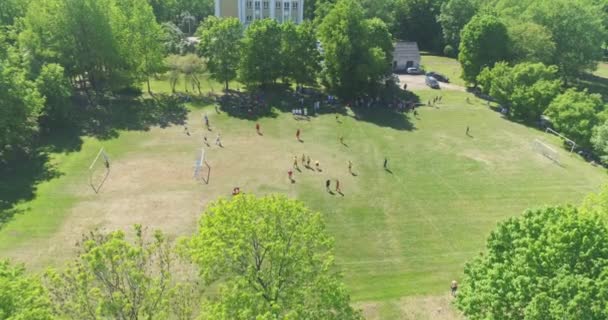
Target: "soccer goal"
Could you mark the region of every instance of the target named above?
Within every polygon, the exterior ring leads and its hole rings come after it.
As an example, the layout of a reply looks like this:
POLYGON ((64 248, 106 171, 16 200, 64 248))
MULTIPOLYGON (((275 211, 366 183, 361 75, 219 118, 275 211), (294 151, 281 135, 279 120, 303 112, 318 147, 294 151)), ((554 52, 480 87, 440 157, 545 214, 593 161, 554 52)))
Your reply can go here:
POLYGON ((89 183, 95 193, 98 193, 105 182, 110 172, 110 165, 111 165, 109 156, 105 152, 104 148, 101 148, 95 158, 92 162, 88 169, 89 175, 89 183))
POLYGON ((548 133, 553 134, 559 137, 569 146, 570 146, 570 152, 572 153, 576 147, 576 142, 564 136, 558 132, 550 128, 548 128, 546 129, 546 133, 548 133))
POLYGON ((206 155, 205 150, 203 147, 200 154, 195 163, 194 174, 194 179, 198 181, 199 180, 201 180, 207 184, 209 183, 209 180, 211 168, 207 162, 206 159, 206 155))
POLYGON ((560 164, 559 154, 555 149, 551 148, 548 144, 544 142, 539 139, 535 139, 532 144, 534 150, 539 153, 556 163, 560 164))

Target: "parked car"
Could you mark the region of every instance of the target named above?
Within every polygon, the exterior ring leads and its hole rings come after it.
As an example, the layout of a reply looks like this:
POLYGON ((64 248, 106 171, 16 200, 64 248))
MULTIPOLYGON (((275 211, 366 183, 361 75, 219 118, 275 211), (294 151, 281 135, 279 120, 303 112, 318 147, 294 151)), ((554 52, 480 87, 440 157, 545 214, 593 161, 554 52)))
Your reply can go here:
POLYGON ((419 75, 424 74, 423 70, 422 70, 417 67, 409 67, 411 68, 407 68, 407 70, 406 70, 408 74, 417 75, 419 75))
POLYGON ((438 81, 446 83, 449 83, 449 79, 447 76, 434 72, 430 72, 425 75, 430 76, 434 78, 438 81))
POLYGON ((425 82, 427 86, 431 87, 433 89, 440 89, 439 83, 434 77, 430 76, 426 76, 425 82))

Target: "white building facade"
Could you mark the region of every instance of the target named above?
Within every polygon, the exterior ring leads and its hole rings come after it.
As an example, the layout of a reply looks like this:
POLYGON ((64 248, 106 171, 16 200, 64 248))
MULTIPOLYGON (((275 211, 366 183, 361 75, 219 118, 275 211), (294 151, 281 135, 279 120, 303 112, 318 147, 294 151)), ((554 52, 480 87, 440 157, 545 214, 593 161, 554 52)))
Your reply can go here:
POLYGON ((220 17, 237 17, 243 24, 247 25, 256 20, 268 18, 273 19, 281 23, 289 21, 299 24, 304 20, 304 0, 215 0, 215 16, 220 17))

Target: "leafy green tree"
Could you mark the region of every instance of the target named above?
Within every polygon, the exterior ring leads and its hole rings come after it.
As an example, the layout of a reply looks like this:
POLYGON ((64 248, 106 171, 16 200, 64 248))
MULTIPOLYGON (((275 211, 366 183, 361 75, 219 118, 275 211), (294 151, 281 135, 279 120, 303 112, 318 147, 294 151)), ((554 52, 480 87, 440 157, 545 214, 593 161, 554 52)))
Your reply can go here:
POLYGON ((462 78, 468 83, 476 85, 476 78, 484 67, 493 67, 496 62, 508 60, 510 44, 506 27, 497 17, 490 15, 476 15, 463 29, 461 35, 461 40, 458 59, 462 66, 463 71, 462 78))
POLYGON ((71 119, 73 110, 70 99, 72 95, 72 87, 65 75, 63 67, 57 64, 48 64, 43 66, 36 81, 36 85, 39 92, 45 99, 45 103, 40 122, 43 126, 48 128, 54 125, 69 122, 71 119))
POLYGON ((272 19, 264 19, 260 20, 256 20, 246 29, 241 45, 241 56, 238 75, 240 80, 244 83, 250 85, 264 85, 274 83, 277 79, 283 75, 283 62, 281 53, 282 29, 278 22, 272 19))
POLYGON ((26 12, 27 6, 30 0, 4 0, 0 2, 0 26, 11 25, 13 24, 15 19, 24 16, 26 12))
POLYGON ((284 71, 283 76, 293 80, 298 84, 304 84, 311 85, 317 83, 317 78, 321 68, 320 61, 320 54, 317 47, 317 41, 315 29, 311 22, 305 22, 297 26, 290 22, 282 25, 282 55, 284 71))
POLYGON ((177 10, 178 3, 177 0, 147 0, 152 8, 158 23, 162 23, 171 21, 174 17, 177 10))
POLYGON ((608 184, 604 184, 601 188, 599 192, 590 194, 584 199, 582 204, 580 208, 580 213, 587 215, 597 215, 606 222, 608 222, 608 184))
POLYGON ((501 105, 509 107, 509 115, 514 118, 531 122, 538 120, 553 100, 561 92, 561 82, 558 78, 557 69, 555 66, 546 66, 541 63, 523 63, 510 67, 506 62, 499 62, 491 69, 485 68, 478 77, 478 83, 482 85, 483 92, 491 96, 498 101, 501 105))
POLYGON ((381 80, 391 71, 390 67, 392 60, 392 41, 387 26, 377 19, 365 20, 363 10, 359 3, 346 0, 339 0, 319 26, 319 36, 324 52, 324 63, 323 78, 325 85, 342 97, 352 97, 376 87, 381 80), (387 43, 391 44, 389 49, 387 43))
POLYGON ((460 34, 465 25, 477 14, 478 9, 474 1, 475 0, 449 0, 442 3, 439 16, 438 15, 437 20, 441 26, 443 34, 443 41, 448 45, 455 49, 459 48, 460 42, 460 34))
POLYGON ((16 156, 22 151, 28 153, 31 149, 33 138, 38 131, 38 119, 42 111, 44 103, 44 99, 37 90, 35 83, 27 79, 25 71, 21 68, 17 52, 13 49, 10 49, 9 58, 5 60, 0 60, 0 163, 16 156))
POLYGON ((543 26, 549 31, 555 46, 554 54, 550 63, 558 66, 561 74, 567 78, 575 76, 586 70, 592 70, 596 68, 598 62, 602 57, 602 45, 606 37, 606 31, 603 26, 603 12, 585 0, 556 0, 552 1, 535 1, 528 11, 533 22, 543 26))
POLYGON ((562 134, 573 140, 579 145, 586 148, 591 147, 592 129, 603 120, 600 114, 605 109, 600 94, 590 94, 585 91, 578 91, 574 89, 570 89, 557 97, 549 106, 545 113, 552 121, 556 130, 562 134))
POLYGON ((599 124, 594 127, 592 132, 591 143, 595 152, 600 158, 603 164, 608 164, 608 120, 603 123, 599 124))
POLYGON ((225 89, 228 90, 229 86, 229 82, 236 79, 240 56, 240 47, 243 34, 243 26, 237 18, 218 19, 212 16, 199 28, 198 33, 201 41, 199 47, 200 52, 207 60, 209 70, 212 78, 225 84, 225 89))
POLYGON ((528 320, 553 319, 603 319, 608 317, 608 291, 604 290, 608 283, 608 228, 595 215, 583 216, 574 208, 561 208, 557 207, 525 212, 523 216, 510 219, 500 224, 487 240, 487 250, 466 264, 464 277, 456 299, 456 304, 468 319, 524 319, 528 320))
POLYGON ((174 260, 172 249, 161 232, 155 232, 152 240, 148 240, 141 226, 135 226, 135 236, 133 241, 127 240, 125 233, 120 230, 106 234, 94 231, 84 237, 78 258, 61 271, 51 269, 47 272, 46 279, 51 297, 59 316, 75 319, 136 319, 140 318, 153 319, 166 319, 171 312, 173 283, 172 282, 172 267, 174 260))
POLYGON ((200 268, 200 275, 207 284, 219 283, 220 287, 218 296, 205 303, 203 315, 212 319, 360 319, 361 315, 351 307, 348 295, 335 270, 332 248, 332 240, 327 236, 320 214, 311 212, 300 202, 288 199, 284 196, 273 196, 258 198, 252 195, 239 195, 229 201, 221 200, 210 205, 199 221, 199 228, 196 234, 186 242, 186 252, 200 268))
POLYGON ((47 293, 38 278, 26 275, 24 266, 12 266, 8 261, 2 260, 0 264, 0 319, 13 320, 53 320, 52 309, 47 293))
POLYGON ((513 20, 507 26, 510 40, 511 39, 513 57, 515 61, 530 62, 539 62, 547 64, 551 63, 556 50, 556 46, 553 40, 551 32, 545 27, 532 22, 523 22, 519 20, 513 20))
POLYGON ((395 25, 392 31, 396 38, 408 41, 416 41, 421 49, 438 52, 442 50, 442 31, 440 23, 437 20, 437 16, 440 14, 441 6, 444 0, 397 0, 395 12, 395 25))

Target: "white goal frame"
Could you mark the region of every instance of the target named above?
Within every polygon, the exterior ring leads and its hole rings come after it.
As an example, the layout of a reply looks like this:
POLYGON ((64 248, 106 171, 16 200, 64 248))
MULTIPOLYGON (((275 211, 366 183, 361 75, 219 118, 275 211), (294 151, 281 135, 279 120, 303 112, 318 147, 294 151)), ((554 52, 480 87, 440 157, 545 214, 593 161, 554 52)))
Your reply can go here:
POLYGON ((558 164, 560 164, 559 156, 559 152, 551 147, 546 143, 543 141, 539 139, 535 139, 532 143, 532 145, 533 149, 552 161, 558 164))
POLYGON ((549 133, 555 135, 559 137, 570 145, 570 153, 573 153, 577 145, 576 142, 564 136, 551 128, 547 128, 544 132, 549 133))
POLYGON ((196 160, 195 165, 194 172, 193 176, 195 180, 202 180, 207 184, 209 183, 209 179, 211 168, 209 164, 207 163, 206 158, 206 153, 204 148, 201 149, 200 157, 196 160), (207 168, 207 172, 206 177, 201 172, 204 166, 205 167, 207 168))
POLYGON ((98 193, 105 180, 109 174, 110 170, 110 159, 106 153, 105 154, 105 150, 102 146, 97 154, 95 158, 92 162, 88 169, 89 173, 89 184, 96 194, 97 193, 98 193), (101 183, 97 186, 93 183, 93 171, 96 164, 100 159, 101 157, 105 163, 104 162, 104 166, 106 169, 106 173, 105 177, 101 183), (107 163, 108 165, 105 164, 107 163))

